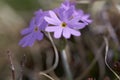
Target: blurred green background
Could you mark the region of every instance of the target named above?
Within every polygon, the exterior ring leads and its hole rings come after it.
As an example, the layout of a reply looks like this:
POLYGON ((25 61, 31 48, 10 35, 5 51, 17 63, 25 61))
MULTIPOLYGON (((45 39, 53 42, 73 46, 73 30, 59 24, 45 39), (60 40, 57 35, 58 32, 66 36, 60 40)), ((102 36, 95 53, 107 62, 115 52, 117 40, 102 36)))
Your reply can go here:
MULTIPOLYGON (((73 78, 75 78, 72 80, 115 80, 116 78, 112 72, 107 68, 104 61, 105 53, 105 43, 103 37, 103 35, 107 37, 109 41, 108 62, 112 69, 119 75, 120 75, 120 26, 120 0, 75 0, 77 4, 77 8, 82 9, 87 13, 91 14, 91 18, 93 21, 93 23, 85 28, 86 29, 81 30, 82 34, 81 36, 76 38, 74 37, 68 41, 67 51, 68 63, 69 63, 73 78)), ((48 10, 60 6, 60 3, 64 0, 0 0, 0 80, 12 80, 12 75, 10 67, 10 61, 7 54, 7 50, 10 50, 12 59, 15 69, 15 79, 18 80, 49 80, 49 79, 45 77, 38 74, 39 72, 48 69, 53 64, 54 60, 54 52, 50 42, 45 39, 39 42, 36 42, 33 47, 29 47, 23 48, 22 47, 18 45, 18 43, 22 37, 20 34, 20 32, 23 28, 28 27, 30 19, 34 16, 34 12, 39 9, 48 10), (21 65, 21 61, 25 62, 24 63, 24 66, 21 65), (24 54, 25 56, 25 61, 22 60, 24 60, 24 54)), ((50 75, 57 80, 67 80, 65 74, 61 61, 61 57, 60 60, 58 67, 50 75)))

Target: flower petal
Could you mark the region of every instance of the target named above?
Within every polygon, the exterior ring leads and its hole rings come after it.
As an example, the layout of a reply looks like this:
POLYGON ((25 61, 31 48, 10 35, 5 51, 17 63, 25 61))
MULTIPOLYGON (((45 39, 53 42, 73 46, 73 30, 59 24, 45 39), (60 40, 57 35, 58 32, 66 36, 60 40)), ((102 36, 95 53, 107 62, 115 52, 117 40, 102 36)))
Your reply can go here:
POLYGON ((45 30, 46 26, 47 28, 48 23, 44 20, 43 21, 39 27, 40 31, 43 30, 45 30))
POLYGON ((76 22, 78 23, 75 22, 74 23, 70 23, 67 25, 71 28, 76 29, 82 29, 87 25, 84 23, 80 23, 76 22))
POLYGON ((57 25, 61 24, 59 23, 55 20, 49 17, 46 17, 45 15, 44 19, 50 24, 57 25))
POLYGON ((80 36, 81 34, 79 31, 69 28, 70 33, 75 36, 80 36))
POLYGON ((28 46, 32 47, 36 39, 35 38, 31 38, 29 42, 28 41, 28 46))
POLYGON ((63 12, 64 18, 64 19, 68 19, 67 20, 71 18, 75 9, 74 10, 74 6, 71 6, 69 9, 63 12))
POLYGON ((34 16, 30 22, 29 27, 30 28, 34 27, 35 23, 35 18, 34 16))
POLYGON ((61 22, 58 18, 56 14, 52 11, 49 11, 49 13, 52 19, 54 19, 59 25, 61 22))
POLYGON ((64 28, 63 31, 63 35, 66 39, 70 38, 71 34, 69 30, 69 28, 64 28))
POLYGON ((62 34, 63 28, 59 27, 57 27, 55 32, 54 33, 54 37, 58 39, 60 38, 62 34))
POLYGON ((84 15, 83 15, 81 19, 83 21, 89 23, 87 25, 93 21, 90 19, 89 20, 90 15, 88 14, 84 15))
POLYGON ((78 21, 82 18, 78 16, 74 17, 74 15, 72 19, 67 22, 69 23, 73 23, 80 22, 78 21))
POLYGON ((74 13, 75 16, 79 16, 80 17, 84 15, 84 14, 83 10, 75 10, 74 13))
POLYGON ((64 19, 63 14, 62 12, 66 11, 62 8, 57 8, 53 10, 55 11, 55 12, 61 21, 63 21, 63 17, 64 19))
POLYGON ((43 38, 43 33, 39 32, 36 34, 36 39, 38 40, 42 40, 43 38))
POLYGON ((66 11, 68 8, 69 7, 63 4, 61 4, 61 7, 65 9, 66 11))
POLYGON ((27 29, 23 29, 21 32, 22 35, 25 35, 30 33, 31 31, 32 33, 32 28, 25 28, 27 29))
POLYGON ((59 26, 49 27, 49 26, 45 28, 45 31, 49 32, 53 32, 57 31, 59 26))
POLYGON ((32 43, 29 43, 30 39, 32 35, 33 34, 30 34, 24 37, 20 40, 19 45, 22 45, 20 46, 25 47, 29 45, 30 44, 32 43))

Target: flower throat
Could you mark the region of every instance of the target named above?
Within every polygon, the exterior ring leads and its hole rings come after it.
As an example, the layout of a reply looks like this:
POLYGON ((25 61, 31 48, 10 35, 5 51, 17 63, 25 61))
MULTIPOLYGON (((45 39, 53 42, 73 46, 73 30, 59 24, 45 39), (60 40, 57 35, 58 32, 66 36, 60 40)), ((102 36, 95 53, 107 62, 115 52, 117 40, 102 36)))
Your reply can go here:
POLYGON ((68 26, 67 25, 64 21, 61 26, 64 27, 68 26))

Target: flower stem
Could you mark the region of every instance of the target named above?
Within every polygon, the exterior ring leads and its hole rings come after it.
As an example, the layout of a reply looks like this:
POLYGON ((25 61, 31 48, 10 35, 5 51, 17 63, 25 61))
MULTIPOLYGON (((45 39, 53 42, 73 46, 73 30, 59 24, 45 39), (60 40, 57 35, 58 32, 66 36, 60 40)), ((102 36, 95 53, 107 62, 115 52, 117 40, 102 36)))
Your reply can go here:
POLYGON ((104 39, 106 44, 105 55, 105 63, 107 67, 111 70, 111 73, 112 71, 114 75, 120 80, 120 76, 111 68, 107 62, 108 51, 109 47, 108 40, 105 36, 104 39))
POLYGON ((61 56, 64 69, 66 76, 67 76, 67 80, 73 80, 72 74, 70 70, 70 69, 67 59, 66 52, 64 48, 61 53, 61 56))
POLYGON ((56 80, 54 79, 50 76, 45 73, 42 72, 39 74, 43 75, 51 80, 56 80))
POLYGON ((43 71, 38 74, 43 75, 52 80, 55 80, 50 76, 47 74, 51 72, 51 71, 55 71, 53 70, 57 67, 59 60, 59 58, 58 51, 52 38, 50 34, 51 33, 45 34, 49 39, 53 47, 55 54, 55 61, 52 67, 47 70, 43 71))

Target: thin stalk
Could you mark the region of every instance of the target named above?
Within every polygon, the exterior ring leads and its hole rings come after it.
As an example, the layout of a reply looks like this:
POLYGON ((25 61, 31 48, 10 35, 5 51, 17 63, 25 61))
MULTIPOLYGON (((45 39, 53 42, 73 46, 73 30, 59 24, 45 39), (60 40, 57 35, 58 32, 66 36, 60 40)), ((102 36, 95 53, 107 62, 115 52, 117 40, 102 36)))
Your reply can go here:
POLYGON ((43 71, 38 74, 43 75, 52 80, 55 80, 46 73, 48 73, 52 71, 57 67, 59 60, 58 51, 52 38, 50 34, 50 33, 46 34, 45 34, 49 39, 53 47, 55 54, 55 61, 52 67, 47 70, 43 71))
POLYGON ((26 61, 26 55, 24 54, 21 61, 21 73, 17 80, 22 80, 23 76, 24 69, 26 61))
POLYGON ((54 79, 50 76, 45 73, 42 72, 39 74, 43 75, 51 80, 56 80, 54 79))
POLYGON ((64 69, 66 76, 67 76, 67 80, 73 80, 72 74, 70 70, 70 69, 67 59, 66 52, 64 48, 61 53, 61 56, 64 69))
POLYGON ((15 80, 15 69, 12 59, 11 53, 8 49, 7 53, 9 60, 11 68, 12 78, 12 80, 15 80))
POLYGON ((58 51, 52 38, 50 34, 51 33, 48 33, 48 37, 54 49, 55 55, 55 61, 53 66, 47 70, 42 72, 47 73, 48 73, 52 71, 57 67, 59 60, 58 51))
POLYGON ((106 44, 105 53, 105 63, 107 67, 111 70, 116 77, 120 80, 120 76, 111 68, 107 62, 108 49, 109 49, 108 39, 105 37, 104 38, 106 44))

